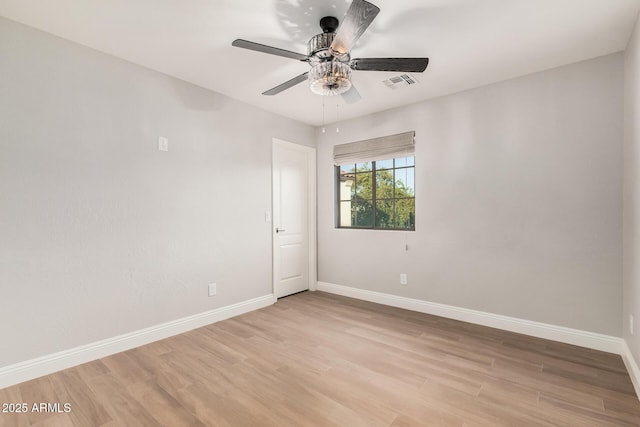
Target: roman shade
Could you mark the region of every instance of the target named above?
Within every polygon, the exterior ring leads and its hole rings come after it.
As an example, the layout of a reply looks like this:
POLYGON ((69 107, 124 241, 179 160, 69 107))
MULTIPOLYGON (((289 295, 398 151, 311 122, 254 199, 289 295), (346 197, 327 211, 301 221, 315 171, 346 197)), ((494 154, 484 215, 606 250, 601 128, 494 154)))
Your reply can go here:
POLYGON ((412 156, 414 153, 415 141, 415 131, 410 131, 402 133, 338 145, 334 146, 333 155, 335 165, 341 165, 353 163, 367 162, 392 158, 412 156))

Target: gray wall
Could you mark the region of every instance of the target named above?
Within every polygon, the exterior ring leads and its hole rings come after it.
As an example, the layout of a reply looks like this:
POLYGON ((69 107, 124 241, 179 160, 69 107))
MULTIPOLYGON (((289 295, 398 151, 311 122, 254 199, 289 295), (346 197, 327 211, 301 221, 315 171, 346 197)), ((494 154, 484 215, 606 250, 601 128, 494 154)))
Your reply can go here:
POLYGON ((264 212, 270 208, 271 137, 314 146, 314 129, 203 89, 0 18, 0 367, 271 293, 271 225, 264 222, 264 212), (157 151, 157 137, 169 137, 170 152, 157 151), (218 285, 218 296, 208 299, 206 285, 214 280, 218 285))
POLYGON ((640 362, 639 316, 640 315, 640 198, 638 194, 640 190, 640 122, 638 116, 640 112, 640 25, 637 23, 625 53, 625 63, 624 82, 625 102, 624 153, 624 205, 623 209, 624 237, 624 266, 623 311, 622 322, 625 339, 634 357, 635 361, 640 362), (634 335, 630 335, 629 321, 630 315, 634 315, 634 335))
MULTIPOLYGON (((329 125, 325 134, 318 131, 318 187, 319 281, 323 281, 621 337, 622 247, 622 223, 623 55, 616 54, 341 123, 339 134, 329 125), (416 232, 334 229, 334 174, 331 155, 334 144, 408 131, 416 130, 416 232), (408 273, 409 286, 399 286, 399 273, 408 273)), ((428 84, 428 72, 422 84, 428 84)))

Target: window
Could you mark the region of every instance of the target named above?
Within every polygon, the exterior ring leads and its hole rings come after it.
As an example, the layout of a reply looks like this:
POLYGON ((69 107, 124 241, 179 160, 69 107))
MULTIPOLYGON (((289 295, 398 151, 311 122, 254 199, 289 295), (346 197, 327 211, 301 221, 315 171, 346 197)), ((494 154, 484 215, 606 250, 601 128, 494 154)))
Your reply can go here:
POLYGON ((396 230, 415 230, 415 168, 413 156, 409 156, 347 164, 336 166, 336 180, 338 184, 337 198, 338 208, 338 226, 342 228, 366 228, 396 230))

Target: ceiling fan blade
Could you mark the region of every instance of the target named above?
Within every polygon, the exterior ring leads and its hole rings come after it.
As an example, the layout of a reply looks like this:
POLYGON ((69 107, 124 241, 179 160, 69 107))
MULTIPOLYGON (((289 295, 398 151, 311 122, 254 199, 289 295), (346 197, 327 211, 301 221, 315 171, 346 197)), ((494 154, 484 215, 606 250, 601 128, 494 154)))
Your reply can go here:
POLYGON ((341 94, 342 99, 348 104, 352 104, 361 100, 363 98, 362 97, 359 92, 356 88, 355 85, 352 84, 351 88, 347 91, 341 94))
POLYGON ((350 66, 353 70, 374 71, 387 71, 410 72, 423 72, 426 68, 429 62, 429 58, 366 58, 362 59, 352 59, 350 62, 350 66))
POLYGON ((338 56, 349 53, 356 42, 372 22, 380 11, 378 7, 364 0, 353 0, 340 25, 333 41, 330 47, 332 52, 338 56))
POLYGON ((238 47, 274 55, 285 57, 302 61, 308 61, 308 56, 306 55, 290 51, 274 47, 253 42, 241 39, 237 39, 232 42, 232 46, 238 47))
POLYGON ((306 72, 285 82, 269 90, 262 93, 262 95, 275 95, 300 83, 308 79, 308 72, 306 72))

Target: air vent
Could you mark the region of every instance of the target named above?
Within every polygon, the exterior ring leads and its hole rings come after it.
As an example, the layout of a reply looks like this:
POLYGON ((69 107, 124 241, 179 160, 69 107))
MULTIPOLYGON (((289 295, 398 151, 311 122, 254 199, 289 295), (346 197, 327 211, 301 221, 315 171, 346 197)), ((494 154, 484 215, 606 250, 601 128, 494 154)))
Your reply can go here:
POLYGON ((418 80, 414 77, 410 75, 406 74, 395 76, 383 81, 384 84, 393 90, 418 83, 418 80))

